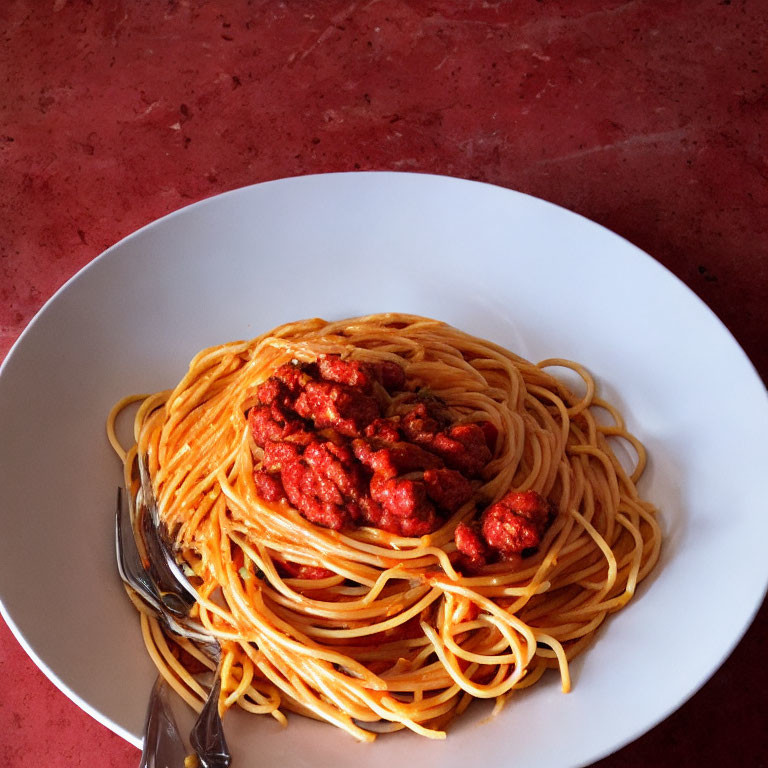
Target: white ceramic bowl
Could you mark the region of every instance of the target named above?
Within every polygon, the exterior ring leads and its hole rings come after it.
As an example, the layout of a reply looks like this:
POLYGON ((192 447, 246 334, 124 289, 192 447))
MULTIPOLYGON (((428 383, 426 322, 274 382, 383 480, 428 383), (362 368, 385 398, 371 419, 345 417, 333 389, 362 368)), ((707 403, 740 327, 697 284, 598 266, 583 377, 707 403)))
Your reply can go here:
POLYGON ((458 768, 479 755, 487 768, 508 765, 560 768, 588 764, 641 734, 675 709, 704 683, 737 643, 762 599, 768 577, 766 557, 768 478, 768 403, 763 386, 741 349, 714 315, 681 283, 645 253, 592 222, 535 198, 488 185, 428 175, 373 173, 305 177, 249 186, 185 208, 144 228, 108 250, 61 288, 26 329, 0 370, 0 594, 4 616, 30 655, 59 688, 100 721, 137 745, 154 672, 115 569, 112 534, 114 498, 121 470, 105 439, 104 421, 111 404, 127 393, 161 390, 177 383, 192 356, 203 347, 254 335, 289 320, 313 316, 336 318, 383 311, 403 311, 432 316, 496 341, 533 360, 560 355, 584 362, 597 376, 604 394, 625 412, 631 429, 647 444, 652 462, 640 488, 660 507, 666 539, 659 567, 627 608, 609 620, 592 648, 574 664, 574 692, 562 696, 556 674, 515 698, 494 720, 483 705, 473 706, 441 744, 402 733, 362 746, 330 726, 295 717, 285 732, 272 719, 235 714, 225 720, 237 766, 407 766, 458 768))

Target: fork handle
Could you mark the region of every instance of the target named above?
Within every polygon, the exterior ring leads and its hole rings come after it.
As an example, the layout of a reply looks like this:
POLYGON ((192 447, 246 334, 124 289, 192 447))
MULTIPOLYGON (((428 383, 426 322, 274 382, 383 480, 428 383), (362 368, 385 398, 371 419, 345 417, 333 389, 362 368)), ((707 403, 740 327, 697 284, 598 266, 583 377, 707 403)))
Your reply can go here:
POLYGON ((168 688, 162 677, 158 676, 153 688, 148 707, 145 723, 143 748, 139 768, 165 768, 169 766, 183 766, 187 753, 168 702, 167 695, 168 688))
POLYGON ((218 706, 221 687, 220 666, 216 671, 215 678, 208 697, 190 734, 190 742, 197 754, 201 768, 229 768, 231 761, 231 757, 225 737, 218 706))

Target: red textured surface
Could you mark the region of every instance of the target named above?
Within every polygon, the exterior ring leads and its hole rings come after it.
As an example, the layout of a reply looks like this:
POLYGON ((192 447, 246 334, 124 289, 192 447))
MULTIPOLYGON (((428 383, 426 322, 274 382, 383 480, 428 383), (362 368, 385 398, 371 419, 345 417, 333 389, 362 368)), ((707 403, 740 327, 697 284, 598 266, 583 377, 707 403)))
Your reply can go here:
MULTIPOLYGON (((291 175, 362 168, 434 172, 484 180, 541 196, 600 222, 645 249, 687 283, 727 324, 767 381, 768 190, 768 5, 757 0, 658 2, 594 0, 485 2, 412 0, 253 2, 6 0, 0 6, 0 358, 50 294, 98 253, 134 229, 184 204, 245 184, 291 175)), ((602 768, 766 765, 766 715, 768 613, 765 606, 741 645, 708 685, 676 714, 633 744, 599 763, 602 768)), ((0 631, 0 763, 11 768, 74 766, 136 766, 139 752, 86 716, 43 678, 2 624, 0 631)))

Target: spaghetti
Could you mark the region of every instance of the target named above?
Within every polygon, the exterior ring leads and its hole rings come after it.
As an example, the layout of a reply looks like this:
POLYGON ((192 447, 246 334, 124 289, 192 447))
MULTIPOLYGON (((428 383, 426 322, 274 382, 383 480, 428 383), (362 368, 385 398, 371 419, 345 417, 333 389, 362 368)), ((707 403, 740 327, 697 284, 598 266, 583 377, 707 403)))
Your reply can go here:
MULTIPOLYGON (((512 692, 534 684, 548 668, 559 669, 564 692, 570 689, 569 661, 586 647, 607 615, 625 606, 658 559, 661 539, 654 507, 639 497, 636 484, 645 467, 645 451, 615 408, 596 396, 594 381, 580 365, 560 358, 531 363, 498 346, 437 321, 409 315, 382 314, 330 323, 319 319, 286 324, 251 341, 229 343, 200 352, 175 390, 121 400, 109 415, 108 434, 124 465, 126 487, 137 489, 136 451, 145 454, 161 515, 199 597, 193 613, 222 645, 220 711, 237 706, 284 721, 286 709, 330 722, 361 740, 373 740, 373 723, 441 739, 446 725, 475 698, 495 699, 499 709, 512 692), (350 460, 365 483, 346 517, 316 519, 296 488, 325 503, 328 499, 302 476, 294 482, 267 454, 278 442, 258 438, 254 415, 266 406, 265 384, 292 366, 330 391, 337 381, 317 361, 342 361, 355 371, 404 371, 403 382, 365 381, 367 396, 376 401, 378 423, 402 430, 417 408, 441 410, 439 433, 413 438, 432 458, 428 464, 395 467, 397 489, 419 490, 426 530, 381 522, 367 508, 384 509, 386 497, 370 497, 378 475, 350 460), (519 508, 506 515, 511 499, 546 500, 547 512, 522 532, 536 536, 512 550, 493 542, 490 520, 528 524, 519 508), (460 436, 481 429, 488 438, 487 456, 463 474, 435 434, 460 436), (115 418, 129 403, 138 401, 134 446, 124 451, 115 434, 115 418), (545 370, 552 367, 567 367, 584 379, 585 395, 576 394, 545 370), (632 446, 637 459, 632 473, 625 472, 610 443, 617 438, 632 446), (442 489, 452 477, 463 490, 446 501, 442 489), (264 488, 265 477, 279 492, 264 488)), ((211 662, 190 642, 166 637, 156 620, 142 610, 142 636, 159 671, 197 711, 207 695, 192 673, 211 662)), ((356 451, 389 443, 354 437, 371 419, 342 428, 341 420, 304 413, 304 422, 324 449, 356 451)), ((284 415, 282 438, 287 446, 297 440, 284 415)), ((308 457, 295 459, 308 472, 308 457)))

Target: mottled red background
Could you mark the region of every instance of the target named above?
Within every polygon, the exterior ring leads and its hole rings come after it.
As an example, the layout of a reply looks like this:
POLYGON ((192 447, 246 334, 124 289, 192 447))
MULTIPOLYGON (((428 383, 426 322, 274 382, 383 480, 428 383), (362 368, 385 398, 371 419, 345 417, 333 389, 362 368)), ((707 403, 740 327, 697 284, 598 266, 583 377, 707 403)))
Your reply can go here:
MULTIPOLYGON (((147 222, 188 203, 242 185, 291 175, 357 169, 422 171, 480 179, 540 196, 598 221, 646 250, 688 284, 724 320, 767 381, 768 195, 768 4, 759 0, 614 1, 604 0, 479 2, 396 0, 270 2, 3 0, 0 14, 0 358, 47 298, 68 278, 108 246, 147 222)), ((598 764, 602 767, 765 766, 768 612, 764 607, 743 642, 709 684, 676 714, 638 741, 598 764)), ((43 678, 3 625, 0 631, 0 761, 4 766, 135 766, 139 753, 85 715, 43 678)))

